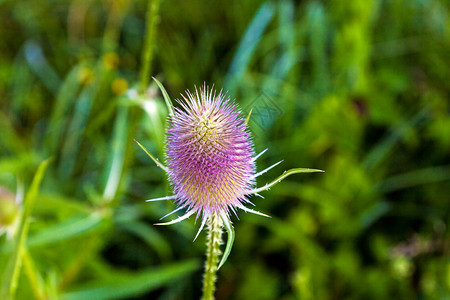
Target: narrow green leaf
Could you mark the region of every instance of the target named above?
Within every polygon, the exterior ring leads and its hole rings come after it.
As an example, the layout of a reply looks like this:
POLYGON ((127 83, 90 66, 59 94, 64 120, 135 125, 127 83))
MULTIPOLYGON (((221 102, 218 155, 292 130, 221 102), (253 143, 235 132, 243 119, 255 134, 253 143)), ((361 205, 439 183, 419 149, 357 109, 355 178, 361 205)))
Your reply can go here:
POLYGON ((24 206, 19 225, 14 242, 14 247, 13 252, 10 258, 9 264, 5 272, 2 283, 2 290, 0 295, 0 299, 14 299, 15 292, 17 288, 21 265, 21 256, 24 251, 25 244, 29 226, 29 218, 33 209, 39 190, 40 185, 46 169, 51 159, 47 159, 40 164, 34 177, 30 188, 26 196, 24 206))
MULTIPOLYGON (((87 216, 83 215, 77 215, 67 220, 48 227, 29 237, 26 244, 29 248, 43 246, 65 240, 67 240, 89 234, 100 230, 106 226, 105 220, 101 215, 93 213, 93 214, 87 216)), ((7 253, 14 249, 8 245, 4 245, 0 250, 0 254, 7 253)))
POLYGON ((381 182, 375 185, 374 188, 380 191, 384 194, 420 185, 428 184, 432 183, 450 181, 450 168, 446 166, 440 166, 436 167, 432 167, 423 169, 412 170, 414 171, 388 177, 381 182))
POLYGON ((61 80, 57 72, 49 62, 44 54, 43 47, 37 42, 32 40, 28 40, 24 46, 24 50, 25 58, 29 65, 31 69, 35 74, 48 89, 55 95, 56 95, 61 84, 61 80))
POLYGON ((170 115, 173 115, 173 105, 171 100, 169 96, 161 82, 159 81, 154 77, 152 77, 153 79, 157 84, 160 89, 166 104, 168 110, 170 115))
POLYGON ((103 198, 108 202, 114 199, 118 190, 126 153, 126 147, 129 122, 128 112, 129 110, 127 106, 123 105, 124 106, 119 106, 114 126, 114 130, 112 142, 112 149, 110 161, 110 165, 108 167, 108 177, 103 194, 103 198))
POLYGON ((386 201, 381 201, 375 203, 362 212, 357 218, 359 223, 361 227, 365 229, 370 227, 374 222, 391 210, 392 205, 386 201))
POLYGON ((270 183, 260 188, 255 189, 250 192, 253 194, 258 193, 269 189, 277 184, 287 177, 294 174, 301 173, 307 173, 324 172, 323 170, 304 168, 295 168, 284 172, 284 173, 270 183))
POLYGON ((46 136, 46 141, 47 151, 50 153, 56 153, 58 148, 62 142, 62 136, 71 118, 67 116, 72 108, 77 98, 76 96, 80 86, 80 82, 79 78, 82 65, 80 64, 72 68, 64 80, 59 90, 52 110, 48 127, 51 131, 46 136))
POLYGON ((63 177, 67 177, 71 175, 75 167, 82 140, 83 134, 89 120, 93 101, 98 91, 97 85, 90 85, 85 87, 78 96, 75 105, 67 131, 68 133, 62 145, 61 156, 58 173, 63 177))
POLYGON ((326 13, 323 5, 319 2, 313 1, 315 2, 309 2, 307 6, 306 11, 308 26, 308 32, 312 51, 311 52, 311 60, 313 84, 314 89, 321 95, 329 90, 329 77, 327 49, 327 40, 325 37, 329 35, 327 31, 330 27, 327 23, 326 13))
POLYGON ((280 55, 274 63, 270 72, 270 76, 268 76, 263 85, 265 90, 271 91, 272 94, 278 94, 281 86, 284 82, 285 77, 296 64, 298 62, 299 54, 299 50, 296 48, 298 44, 295 28, 295 7, 293 1, 289 0, 277 2, 277 15, 279 24, 278 25, 278 41, 280 49, 280 55))
POLYGON ((64 294, 62 298, 68 300, 77 300, 94 299, 98 300, 107 299, 126 299, 138 296, 150 291, 158 288, 176 279, 186 275, 199 268, 199 263, 195 259, 178 263, 150 269, 145 271, 127 274, 118 274, 112 271, 112 276, 106 279, 97 281, 86 285, 68 293, 64 294))
POLYGON ((425 121, 430 120, 430 113, 429 108, 425 107, 418 112, 411 118, 400 123, 390 130, 392 131, 386 135, 386 137, 382 138, 380 142, 371 149, 363 160, 363 164, 368 170, 372 170, 388 157, 404 135, 412 128, 419 128, 424 125, 425 121))
POLYGON ((227 242, 225 250, 222 256, 222 258, 217 269, 221 269, 220 268, 226 261, 231 251, 234 242, 235 236, 234 228, 233 227, 227 215, 223 213, 222 212, 221 216, 224 225, 227 232, 227 242))
POLYGON ((255 51, 256 47, 259 43, 265 30, 275 14, 275 6, 271 1, 267 1, 260 6, 240 42, 229 68, 226 80, 224 85, 227 90, 234 92, 235 88, 243 76, 255 51))
POLYGON ((81 215, 75 216, 65 221, 46 228, 42 230, 35 235, 34 236, 30 236, 28 244, 30 248, 31 247, 41 246, 61 241, 70 239, 91 233, 105 226, 105 222, 104 218, 99 214, 93 213, 87 216, 81 215))

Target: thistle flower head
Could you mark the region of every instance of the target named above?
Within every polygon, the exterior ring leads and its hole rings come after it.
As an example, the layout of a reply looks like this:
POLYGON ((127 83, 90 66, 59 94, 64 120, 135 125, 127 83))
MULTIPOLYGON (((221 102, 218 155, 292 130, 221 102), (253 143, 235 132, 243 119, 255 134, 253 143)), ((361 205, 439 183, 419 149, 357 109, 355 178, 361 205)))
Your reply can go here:
POLYGON ((221 92, 217 93, 205 86, 194 93, 187 91, 182 100, 178 101, 181 107, 173 109, 172 103, 163 86, 158 80, 154 79, 161 90, 169 112, 169 126, 167 131, 166 150, 166 166, 145 149, 141 144, 137 143, 157 165, 167 173, 174 191, 174 195, 146 200, 150 201, 175 200, 178 205, 176 209, 162 218, 162 219, 182 209, 186 209, 185 214, 172 221, 156 225, 170 225, 185 220, 194 214, 201 215, 202 222, 195 238, 199 235, 207 221, 225 228, 228 235, 227 243, 219 267, 225 262, 230 252, 234 239, 234 230, 230 220, 230 211, 236 212, 237 208, 247 212, 268 217, 264 214, 246 207, 244 203, 251 203, 248 197, 269 189, 291 174, 301 173, 322 172, 321 170, 301 168, 292 169, 285 172, 273 181, 259 188, 254 187, 256 178, 280 163, 280 161, 261 171, 256 173, 255 160, 268 149, 254 156, 253 145, 246 121, 241 115, 236 104, 221 92))
POLYGON ((174 108, 174 114, 169 117, 169 125, 166 144, 168 173, 178 204, 189 209, 194 209, 205 218, 212 214, 228 213, 241 203, 247 201, 246 196, 255 184, 255 164, 253 158, 254 154, 252 141, 246 124, 233 101, 221 92, 217 94, 204 86, 200 91, 196 90, 194 94, 187 92, 184 101, 179 101, 181 108, 174 108))

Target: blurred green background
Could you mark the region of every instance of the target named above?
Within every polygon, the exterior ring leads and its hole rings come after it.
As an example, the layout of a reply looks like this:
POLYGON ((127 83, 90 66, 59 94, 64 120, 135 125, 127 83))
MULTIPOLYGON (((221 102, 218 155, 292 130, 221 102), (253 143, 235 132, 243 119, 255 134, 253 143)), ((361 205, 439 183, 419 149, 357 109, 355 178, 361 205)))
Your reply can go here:
MULTIPOLYGON (((450 2, 433 0, 226 1, 152 1, 155 30, 148 43, 154 50, 150 74, 160 79, 173 99, 203 82, 229 91, 245 112, 254 109, 250 123, 257 153, 268 146, 269 150, 258 162, 258 171, 282 159, 283 163, 257 180, 260 186, 293 167, 320 168, 327 173, 294 175, 263 194, 265 199, 253 199, 258 210, 272 215, 272 220, 240 212, 240 220, 233 218, 237 239, 228 261, 219 272, 216 299, 450 299, 449 221, 450 217, 450 2)), ((148 2, 125 0, 15 0, 0 1, 0 260, 1 299, 8 299, 11 289, 18 299, 199 299, 206 234, 192 242, 198 224, 192 219, 166 228, 151 225, 176 206, 171 202, 147 203, 143 200, 171 194, 165 175, 132 140, 137 139, 159 158, 164 159, 164 131, 167 112, 159 91, 153 81, 146 92, 142 84, 143 53, 148 2)))

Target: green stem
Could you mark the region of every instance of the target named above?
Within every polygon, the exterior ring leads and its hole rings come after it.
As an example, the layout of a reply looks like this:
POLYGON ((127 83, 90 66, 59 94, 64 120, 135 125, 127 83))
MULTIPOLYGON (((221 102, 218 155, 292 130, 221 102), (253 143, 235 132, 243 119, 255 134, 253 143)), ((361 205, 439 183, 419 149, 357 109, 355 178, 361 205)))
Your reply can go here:
POLYGON ((149 0, 146 18, 146 34, 144 43, 144 47, 142 57, 142 67, 140 77, 140 94, 144 93, 149 83, 154 49, 156 42, 156 28, 159 17, 158 15, 159 13, 160 0, 149 0))
POLYGON ((209 226, 207 241, 207 247, 205 267, 204 275, 203 288, 203 293, 202 300, 213 300, 214 298, 215 285, 218 262, 219 262, 220 248, 222 241, 221 237, 222 233, 221 225, 219 216, 213 214, 208 221, 208 228, 209 226))

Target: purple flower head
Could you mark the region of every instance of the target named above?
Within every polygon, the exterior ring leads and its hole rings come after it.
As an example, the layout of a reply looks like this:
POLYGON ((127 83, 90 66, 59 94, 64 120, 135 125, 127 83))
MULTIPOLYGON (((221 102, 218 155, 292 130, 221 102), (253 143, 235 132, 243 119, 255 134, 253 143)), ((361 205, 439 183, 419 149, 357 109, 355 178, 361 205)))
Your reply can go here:
POLYGON ((187 91, 183 101, 178 101, 182 109, 175 108, 174 113, 169 119, 169 127, 167 131, 167 141, 166 145, 168 174, 179 206, 189 210, 193 209, 205 218, 213 214, 220 215, 223 211, 228 215, 230 210, 235 211, 236 206, 248 201, 246 197, 255 184, 255 167, 253 146, 247 124, 237 109, 237 105, 221 92, 217 94, 204 86, 200 91, 196 90, 194 95, 187 91))
POLYGON ((267 149, 254 156, 253 145, 247 124, 241 115, 236 104, 225 94, 221 92, 217 93, 205 85, 199 90, 195 89, 195 94, 187 91, 183 99, 178 101, 181 108, 173 108, 171 100, 161 83, 155 79, 163 94, 169 113, 166 145, 167 167, 163 164, 137 142, 140 146, 156 164, 167 173, 174 191, 174 195, 146 200, 150 201, 175 200, 178 206, 175 210, 166 215, 162 219, 178 211, 185 209, 185 214, 169 222, 156 224, 160 225, 171 225, 184 220, 195 214, 201 217, 202 221, 194 241, 208 220, 212 223, 219 220, 220 226, 226 229, 228 236, 227 244, 220 263, 219 267, 225 262, 230 252, 234 239, 234 231, 230 218, 230 211, 236 214, 237 207, 247 212, 269 217, 257 211, 247 208, 244 203, 252 204, 248 197, 254 195, 262 197, 258 193, 269 189, 288 176, 297 173, 323 172, 321 170, 301 168, 292 169, 285 172, 273 181, 259 188, 255 188, 256 178, 280 163, 280 161, 257 173, 255 162, 267 149))

